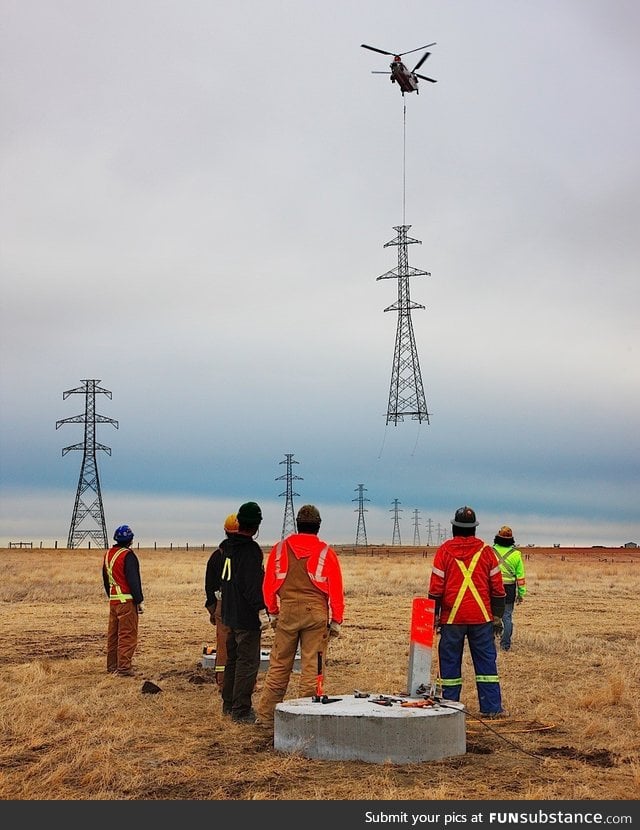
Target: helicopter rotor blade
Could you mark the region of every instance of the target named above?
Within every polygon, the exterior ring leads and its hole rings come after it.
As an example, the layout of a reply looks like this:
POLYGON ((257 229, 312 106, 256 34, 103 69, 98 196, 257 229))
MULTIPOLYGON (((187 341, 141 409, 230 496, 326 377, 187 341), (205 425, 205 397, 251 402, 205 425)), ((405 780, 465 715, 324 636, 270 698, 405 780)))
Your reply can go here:
POLYGON ((429 56, 430 56, 431 52, 427 51, 417 63, 412 71, 415 72, 420 68, 429 56))
POLYGON ((413 73, 416 77, 436 84, 437 80, 426 76, 421 75, 417 73, 413 73))
POLYGON ((361 48, 366 48, 373 51, 386 55, 393 56, 396 54, 391 52, 390 52, 373 47, 365 44, 361 44, 361 48))
MULTIPOLYGON (((418 48, 402 53, 398 53, 399 56, 403 56, 407 54, 410 54, 417 51, 421 51, 423 49, 427 49, 437 44, 434 42, 418 48)), ((387 53, 390 54, 392 53, 387 53)))

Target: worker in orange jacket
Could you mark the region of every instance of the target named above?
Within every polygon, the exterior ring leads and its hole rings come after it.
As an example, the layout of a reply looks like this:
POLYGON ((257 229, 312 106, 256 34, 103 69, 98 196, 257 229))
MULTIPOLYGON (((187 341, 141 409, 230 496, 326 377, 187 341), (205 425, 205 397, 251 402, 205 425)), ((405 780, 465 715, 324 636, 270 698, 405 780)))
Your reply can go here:
POLYGON ((429 597, 436 602, 436 625, 440 632, 438 651, 440 675, 444 699, 459 701, 462 687, 462 661, 465 638, 468 642, 473 664, 481 716, 491 718, 504 716, 497 666, 497 652, 494 636, 502 633, 502 617, 505 605, 505 592, 499 563, 492 547, 476 536, 477 521, 475 512, 467 505, 458 509, 452 522, 452 538, 444 542, 435 553, 429 588, 429 597))
POLYGON ((268 615, 275 634, 261 696, 256 711, 260 725, 270 728, 274 722, 274 711, 277 703, 283 701, 293 669, 296 653, 300 646, 300 660, 299 697, 311 697, 317 692, 318 654, 324 667, 329 638, 339 636, 344 613, 344 593, 341 566, 336 553, 330 545, 318 537, 321 521, 320 513, 314 505, 302 505, 296 516, 297 531, 275 545, 268 555, 263 583, 263 594, 268 615))

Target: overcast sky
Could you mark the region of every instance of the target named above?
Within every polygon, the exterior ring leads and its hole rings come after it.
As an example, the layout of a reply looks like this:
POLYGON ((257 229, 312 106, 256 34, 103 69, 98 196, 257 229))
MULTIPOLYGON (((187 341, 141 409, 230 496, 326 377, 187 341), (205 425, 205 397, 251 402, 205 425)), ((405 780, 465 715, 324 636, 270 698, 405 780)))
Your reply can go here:
MULTIPOLYGON (((487 541, 507 522, 521 544, 617 545, 640 540, 640 382, 638 336, 640 237, 640 7, 635 0, 456 0, 452 2, 317 0, 179 0, 0 0, 2 249, 0 545, 19 540, 67 543, 83 453, 61 451, 83 440, 82 424, 55 424, 84 412, 84 396, 62 394, 93 378, 113 394, 96 396, 96 412, 119 423, 98 425, 97 440, 112 450, 97 455, 107 529, 130 523, 140 543, 213 544, 221 538, 223 518, 246 500, 257 500, 265 512, 259 542, 279 540, 283 524, 286 454, 294 454, 294 507, 312 501, 323 513, 322 537, 339 544, 356 541, 358 484, 365 487, 368 542, 392 542, 396 507, 402 543, 439 541, 458 506, 472 505, 487 541), (385 425, 398 314, 383 311, 397 300, 398 280, 376 278, 397 266, 397 247, 385 247, 401 224, 410 225, 409 264, 430 274, 411 278, 412 320, 430 421, 385 425), (436 42, 420 72, 438 80, 405 97, 383 74, 392 58, 359 47, 362 42, 396 53, 436 42)), ((404 58, 412 68, 421 51, 404 58)))

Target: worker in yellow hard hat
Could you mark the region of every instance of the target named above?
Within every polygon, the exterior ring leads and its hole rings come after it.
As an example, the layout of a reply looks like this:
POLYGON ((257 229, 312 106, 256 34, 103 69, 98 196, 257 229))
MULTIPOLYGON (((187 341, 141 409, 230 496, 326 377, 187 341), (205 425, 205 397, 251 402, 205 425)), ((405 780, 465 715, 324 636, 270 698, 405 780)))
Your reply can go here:
POLYGON ((224 522, 225 538, 209 558, 206 567, 205 580, 206 608, 209 613, 211 624, 216 627, 216 653, 214 669, 215 673, 215 680, 221 694, 227 657, 227 638, 229 631, 228 627, 222 622, 222 596, 221 591, 222 577, 222 549, 229 537, 238 531, 238 524, 237 515, 234 513, 227 516, 224 522))

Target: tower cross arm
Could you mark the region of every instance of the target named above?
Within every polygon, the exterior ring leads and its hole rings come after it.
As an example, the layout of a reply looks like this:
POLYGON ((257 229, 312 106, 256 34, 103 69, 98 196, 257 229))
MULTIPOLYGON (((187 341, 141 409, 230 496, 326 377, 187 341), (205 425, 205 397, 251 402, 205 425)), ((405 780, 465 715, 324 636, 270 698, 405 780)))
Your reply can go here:
POLYGON ((56 430, 62 425, 66 423, 83 423, 85 420, 85 414, 79 415, 63 419, 56 421, 56 430))
POLYGON ((396 302, 384 309, 384 311, 395 311, 415 309, 420 309, 424 310, 426 307, 423 305, 416 303, 412 301, 401 303, 397 301, 396 302))
POLYGON ((111 400, 112 396, 112 392, 96 385, 101 382, 98 380, 91 380, 87 379, 82 381, 83 386, 63 392, 63 399, 65 399, 72 394, 86 394, 89 390, 94 393, 99 393, 106 394, 111 400), (90 387, 86 384, 95 384, 90 387))
POLYGON ((407 265, 402 269, 402 273, 400 273, 401 269, 397 268, 392 269, 377 277, 376 281, 383 279, 399 279, 403 277, 422 276, 431 276, 431 273, 424 270, 415 268, 407 265))
POLYGON ((102 415, 96 414, 95 419, 96 423, 106 423, 111 424, 117 429, 119 428, 119 424, 117 420, 102 415))

